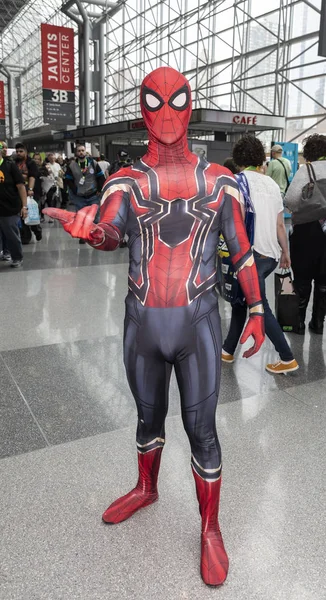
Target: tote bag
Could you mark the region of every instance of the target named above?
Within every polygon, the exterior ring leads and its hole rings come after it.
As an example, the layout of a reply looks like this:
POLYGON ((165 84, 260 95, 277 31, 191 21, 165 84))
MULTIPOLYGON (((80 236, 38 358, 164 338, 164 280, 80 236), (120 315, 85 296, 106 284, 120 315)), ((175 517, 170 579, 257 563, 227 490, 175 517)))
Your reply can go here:
POLYGON ((274 273, 275 291, 275 311, 277 320, 284 332, 290 332, 296 330, 299 324, 299 297, 294 290, 291 272, 274 273))

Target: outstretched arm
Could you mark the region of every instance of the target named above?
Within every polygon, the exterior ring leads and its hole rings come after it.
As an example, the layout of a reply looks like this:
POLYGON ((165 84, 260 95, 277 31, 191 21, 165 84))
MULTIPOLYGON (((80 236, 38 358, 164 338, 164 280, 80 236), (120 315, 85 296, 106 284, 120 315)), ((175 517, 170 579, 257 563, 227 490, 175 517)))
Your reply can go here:
POLYGON ((116 174, 107 180, 103 188, 103 192, 100 211, 100 220, 98 227, 102 229, 102 238, 95 241, 89 241, 90 245, 100 250, 111 250, 116 248, 125 235, 127 223, 130 201, 129 202, 132 182, 129 178, 118 177, 116 174))
POLYGON ((221 226, 223 234, 229 250, 231 259, 237 273, 237 277, 249 308, 249 320, 240 341, 243 344, 252 335, 254 339, 254 346, 244 353, 244 357, 248 358, 257 352, 260 348, 264 340, 264 314, 259 285, 258 275, 251 248, 248 239, 241 211, 240 202, 240 193, 235 182, 224 187, 224 196, 222 212, 222 222, 221 226))
POLYGON ((44 213, 58 220, 66 231, 72 236, 84 239, 93 247, 100 250, 113 250, 117 248, 124 235, 126 230, 129 207, 129 200, 130 192, 133 181, 127 174, 118 178, 116 174, 109 178, 104 185, 100 211, 100 221, 97 225, 94 222, 98 208, 96 204, 82 209, 76 213, 69 212, 58 209, 44 209, 44 213))

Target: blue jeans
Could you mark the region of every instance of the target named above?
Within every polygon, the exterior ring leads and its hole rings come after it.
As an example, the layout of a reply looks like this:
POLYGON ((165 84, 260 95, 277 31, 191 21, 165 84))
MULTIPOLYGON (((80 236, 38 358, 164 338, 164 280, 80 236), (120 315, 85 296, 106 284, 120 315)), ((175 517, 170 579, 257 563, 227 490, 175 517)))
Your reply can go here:
MULTIPOLYGON (((272 312, 266 297, 265 280, 275 269, 278 263, 273 258, 263 257, 254 250, 254 257, 258 272, 259 284, 264 310, 264 317, 266 334, 273 344, 280 356, 281 360, 288 361, 293 360, 293 354, 286 340, 283 332, 272 312)), ((236 304, 232 306, 232 314, 229 332, 223 345, 223 349, 228 353, 233 355, 240 339, 247 317, 247 305, 236 304)))
POLYGON ((0 252, 3 252, 3 254, 9 254, 9 251, 7 246, 5 237, 0 226, 0 252))
POLYGON ((98 206, 98 210, 96 214, 96 216, 94 220, 94 223, 98 223, 100 218, 100 206, 101 196, 100 196, 96 194, 93 195, 88 198, 83 198, 83 196, 77 196, 77 194, 75 194, 70 190, 69 189, 69 194, 70 200, 75 206, 77 212, 86 206, 92 206, 93 204, 97 204, 98 206))
MULTIPOLYGON (((96 204, 99 206, 100 202, 100 196, 96 194, 92 195, 91 197, 85 198, 81 196, 79 196, 75 194, 70 190, 69 189, 69 194, 71 202, 75 205, 76 209, 76 211, 78 211, 87 206, 90 206, 96 204)), ((99 213, 99 209, 98 211, 96 217, 94 221, 98 223, 99 213)))

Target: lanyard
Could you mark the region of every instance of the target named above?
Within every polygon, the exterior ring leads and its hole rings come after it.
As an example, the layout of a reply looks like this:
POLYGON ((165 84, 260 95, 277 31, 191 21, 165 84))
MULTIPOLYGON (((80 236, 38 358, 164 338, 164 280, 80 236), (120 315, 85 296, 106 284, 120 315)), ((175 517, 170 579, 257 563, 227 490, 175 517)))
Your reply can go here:
POLYGON ((0 166, 1 166, 4 160, 3 158, 0 158, 0 166))
POLYGON ((318 161, 326 160, 326 156, 323 156, 319 158, 318 161))
POLYGON ((259 167, 250 166, 246 168, 245 171, 258 171, 259 169, 259 167))
POLYGON ((85 174, 87 172, 88 168, 88 162, 86 157, 85 160, 85 167, 83 168, 81 167, 81 163, 78 159, 78 164, 83 174, 85 174))

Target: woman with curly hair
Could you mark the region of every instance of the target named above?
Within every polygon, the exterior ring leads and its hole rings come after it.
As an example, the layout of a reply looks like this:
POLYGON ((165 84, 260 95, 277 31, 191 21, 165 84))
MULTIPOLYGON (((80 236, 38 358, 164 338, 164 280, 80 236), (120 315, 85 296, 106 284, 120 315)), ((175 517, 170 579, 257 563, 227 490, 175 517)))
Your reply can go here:
MULTIPOLYGON (((285 373, 297 370, 299 368, 280 326, 272 312, 266 297, 265 280, 276 269, 279 259, 281 268, 288 268, 291 264, 288 250, 287 239, 283 215, 283 202, 279 187, 271 178, 264 175, 262 171, 263 164, 266 158, 264 148, 260 140, 250 135, 245 135, 235 145, 233 151, 233 159, 247 179, 251 201, 255 211, 255 225, 253 251, 258 273, 260 289, 263 304, 266 334, 272 342, 280 357, 276 364, 267 364, 266 369, 272 373, 285 373)), ((246 320, 247 310, 246 304, 237 302, 232 307, 232 316, 229 332, 224 342, 222 352, 222 361, 229 363, 234 362, 234 353, 239 341, 246 320)))
MULTIPOLYGON (((290 237, 290 249, 295 289, 300 298, 299 313, 299 323, 296 333, 303 335, 305 331, 305 324, 306 312, 312 289, 312 283, 314 280, 314 290, 312 314, 312 318, 309 323, 309 329, 316 334, 323 334, 324 322, 326 311, 326 236, 324 231, 326 223, 318 220, 310 222, 304 222, 299 218, 300 224, 294 224, 292 233, 290 237)), ((307 163, 311 163, 317 180, 326 178, 326 135, 314 134, 305 139, 304 144, 303 155, 307 163)), ((301 211, 297 212, 302 194, 302 188, 310 181, 307 166, 302 166, 297 172, 290 186, 285 198, 285 204, 290 211, 296 211, 299 216, 301 211)))

